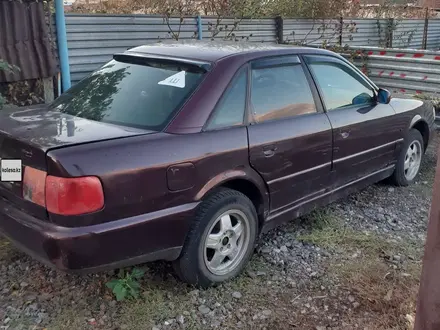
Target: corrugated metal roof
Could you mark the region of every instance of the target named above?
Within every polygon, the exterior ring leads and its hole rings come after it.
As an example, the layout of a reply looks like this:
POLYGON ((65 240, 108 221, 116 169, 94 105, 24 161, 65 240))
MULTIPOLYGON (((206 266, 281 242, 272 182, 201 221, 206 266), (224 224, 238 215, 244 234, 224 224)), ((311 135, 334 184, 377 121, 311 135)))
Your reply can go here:
POLYGON ((10 73, 0 72, 0 82, 10 82, 54 76, 57 71, 57 64, 55 55, 49 39, 49 31, 46 22, 44 7, 43 2, 25 2, 0 0, 0 59, 20 68, 20 72, 10 73))

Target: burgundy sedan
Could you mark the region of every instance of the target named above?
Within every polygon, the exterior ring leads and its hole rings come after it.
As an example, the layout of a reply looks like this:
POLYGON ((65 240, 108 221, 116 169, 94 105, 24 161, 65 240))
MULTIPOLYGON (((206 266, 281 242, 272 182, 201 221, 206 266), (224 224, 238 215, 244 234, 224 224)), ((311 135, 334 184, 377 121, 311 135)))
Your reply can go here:
POLYGON ((0 156, 2 160, 2 181, 0 185, 0 231, 33 257, 60 269, 75 271, 93 271, 130 265, 161 259, 172 261, 179 276, 186 282, 204 287, 227 280, 238 274, 250 259, 258 236, 278 224, 297 217, 347 194, 387 178, 401 186, 411 184, 419 172, 421 161, 432 135, 434 116, 432 106, 419 100, 391 98, 389 91, 379 88, 343 57, 325 50, 293 47, 221 43, 160 43, 127 50, 79 82, 49 105, 16 110, 3 110, 0 115, 0 156), (21 161, 21 175, 14 172, 4 160, 21 161))

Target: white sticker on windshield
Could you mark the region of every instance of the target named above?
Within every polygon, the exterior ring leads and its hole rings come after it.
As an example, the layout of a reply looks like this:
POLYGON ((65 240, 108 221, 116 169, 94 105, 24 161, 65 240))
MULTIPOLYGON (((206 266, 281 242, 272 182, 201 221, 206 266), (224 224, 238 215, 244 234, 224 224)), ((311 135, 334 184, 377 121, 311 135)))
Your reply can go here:
POLYGON ((173 86, 173 87, 184 88, 185 86, 185 76, 186 72, 185 71, 181 71, 157 83, 160 85, 173 86))

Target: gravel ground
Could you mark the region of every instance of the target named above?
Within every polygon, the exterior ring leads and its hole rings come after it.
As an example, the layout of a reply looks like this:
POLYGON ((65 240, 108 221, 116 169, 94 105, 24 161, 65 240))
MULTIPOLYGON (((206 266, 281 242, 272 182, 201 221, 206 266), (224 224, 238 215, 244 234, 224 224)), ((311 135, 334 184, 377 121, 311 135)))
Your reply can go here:
POLYGON ((116 276, 114 272, 83 276, 69 275, 49 269, 16 250, 4 239, 0 237, 0 329, 172 329, 357 329, 405 329, 411 326, 414 316, 414 306, 421 263, 420 259, 424 242, 436 161, 436 151, 440 138, 439 134, 426 153, 422 171, 416 183, 410 187, 397 188, 385 183, 379 183, 347 198, 270 232, 261 239, 251 262, 242 276, 221 286, 202 291, 184 285, 176 279, 167 263, 156 263, 143 265, 147 273, 141 281, 141 299, 116 302, 105 283, 116 276))

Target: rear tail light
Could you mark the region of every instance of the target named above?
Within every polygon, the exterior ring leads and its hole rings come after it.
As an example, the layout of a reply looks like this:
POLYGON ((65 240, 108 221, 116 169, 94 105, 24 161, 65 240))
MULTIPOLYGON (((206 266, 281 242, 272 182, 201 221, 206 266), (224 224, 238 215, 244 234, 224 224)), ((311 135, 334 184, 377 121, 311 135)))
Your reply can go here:
POLYGON ((93 212, 102 208, 104 204, 104 197, 102 187, 100 180, 96 177, 63 178, 51 176, 47 176, 46 181, 46 207, 49 212, 64 215, 75 215, 93 212))
POLYGON ((94 212, 100 210, 104 205, 104 196, 101 182, 97 177, 87 176, 89 177, 67 178, 57 177, 48 175, 44 172, 26 166, 24 173, 23 188, 23 197, 35 203, 46 207, 49 212, 62 215, 77 215, 94 212))
POLYGON ((45 194, 46 176, 47 176, 46 172, 29 167, 25 167, 23 179, 23 198, 39 205, 45 207, 45 194))

